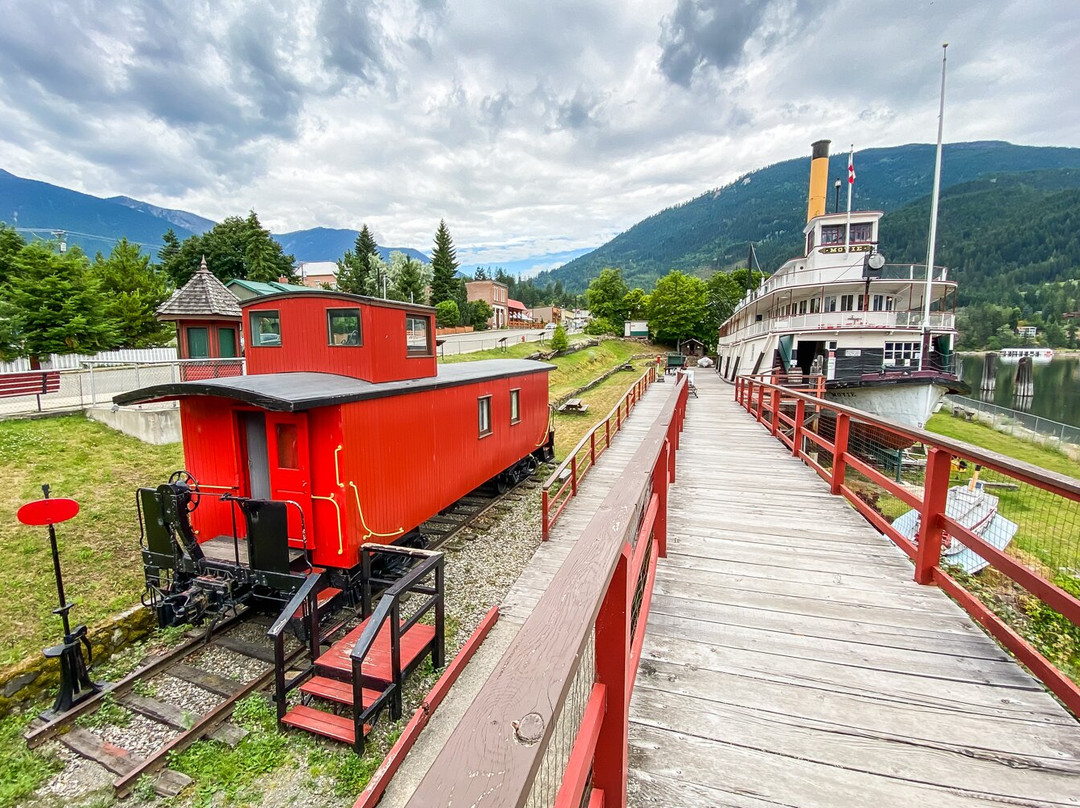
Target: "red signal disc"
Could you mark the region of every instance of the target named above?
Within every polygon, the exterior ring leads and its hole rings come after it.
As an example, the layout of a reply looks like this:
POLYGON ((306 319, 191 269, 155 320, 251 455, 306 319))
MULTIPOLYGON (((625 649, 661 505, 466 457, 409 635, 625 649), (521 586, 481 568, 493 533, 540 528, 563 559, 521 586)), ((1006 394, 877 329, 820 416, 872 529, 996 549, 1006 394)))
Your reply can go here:
POLYGON ((79 513, 79 505, 75 500, 68 498, 51 498, 29 502, 22 506, 16 514, 19 521, 27 525, 45 525, 59 523, 71 519, 79 513))

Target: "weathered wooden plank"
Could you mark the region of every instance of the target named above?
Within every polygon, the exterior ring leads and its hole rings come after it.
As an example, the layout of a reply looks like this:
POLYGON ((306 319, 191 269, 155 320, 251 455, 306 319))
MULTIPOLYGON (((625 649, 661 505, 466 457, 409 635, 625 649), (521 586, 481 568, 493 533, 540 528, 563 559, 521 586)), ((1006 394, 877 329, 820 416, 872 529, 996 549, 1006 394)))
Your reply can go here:
POLYGON ((1014 717, 1000 711, 982 712, 946 709, 949 703, 941 698, 930 705, 909 699, 883 696, 866 688, 858 692, 808 683, 783 681, 771 676, 751 676, 735 671, 722 672, 678 662, 651 659, 642 665, 635 687, 635 696, 645 715, 647 691, 678 695, 693 700, 693 709, 720 716, 734 723, 732 711, 752 711, 758 715, 750 721, 790 721, 828 733, 847 730, 870 733, 891 743, 959 750, 964 758, 989 760, 1003 765, 1029 769, 1060 769, 1067 773, 1080 776, 1080 739, 1062 734, 1060 724, 1043 722, 1027 713, 1014 717))
MULTIPOLYGON (((98 763, 114 774, 123 775, 133 770, 142 762, 141 758, 102 740, 100 737, 88 731, 76 727, 60 736, 60 741, 70 749, 80 755, 98 763)), ((173 797, 193 781, 191 777, 169 769, 163 769, 154 779, 154 789, 157 794, 164 797, 173 797)))
POLYGON ((237 681, 221 675, 205 671, 179 662, 168 669, 168 674, 202 688, 218 695, 228 697, 242 689, 243 685, 237 681))
POLYGON ((875 698, 885 702, 897 702, 927 709, 942 714, 984 715, 1001 718, 1011 724, 1035 722, 1073 728, 1076 722, 1045 696, 1045 692, 1032 680, 1027 688, 1014 688, 1004 691, 986 687, 985 683, 921 675, 917 670, 890 671, 876 669, 871 676, 863 668, 797 657, 783 656, 755 650, 724 648, 692 639, 669 636, 657 637, 651 635, 646 639, 639 676, 648 664, 670 662, 720 673, 734 674, 761 681, 783 683, 807 688, 807 696, 817 697, 818 690, 875 698))
POLYGON ((905 777, 933 771, 933 784, 952 790, 972 790, 1014 802, 1024 800, 1052 804, 1070 792, 1080 795, 1080 766, 1075 759, 1054 759, 1054 753, 1072 756, 1076 750, 1049 750, 1050 755, 1026 755, 987 748, 978 734, 967 743, 939 741, 882 730, 854 727, 840 715, 831 720, 819 720, 693 698, 677 693, 644 688, 635 695, 634 723, 664 730, 680 731, 692 725, 695 736, 721 742, 732 740, 740 745, 841 770, 892 778, 898 773, 897 756, 903 754, 905 777), (732 725, 740 727, 737 734, 731 732, 732 725))
MULTIPOLYGON (((634 767, 655 775, 721 791, 737 806, 743 794, 781 806, 798 806, 802 808, 836 808, 840 806, 874 806, 878 808, 909 808, 913 806, 933 806, 939 808, 979 808, 1004 802, 973 784, 973 788, 963 790, 947 789, 921 779, 926 774, 907 770, 899 763, 895 775, 886 777, 859 771, 855 766, 843 768, 777 754, 740 743, 734 733, 730 742, 720 742, 684 732, 666 731, 632 722, 630 728, 630 759, 634 767)), ((1057 800, 1053 803, 1023 800, 1011 804, 1045 808, 1067 804, 1057 800)), ((638 798, 637 806, 652 806, 651 795, 643 792, 638 798)))
POLYGON ((275 659, 273 646, 263 645, 244 641, 228 635, 222 635, 213 639, 214 644, 240 654, 273 664, 275 659))
MULTIPOLYGON (((132 693, 128 693, 118 700, 123 706, 150 718, 178 730, 186 730, 198 719, 199 715, 194 715, 170 703, 132 693)), ((224 723, 206 737, 223 742, 230 746, 235 746, 246 736, 247 731, 233 724, 224 723)))

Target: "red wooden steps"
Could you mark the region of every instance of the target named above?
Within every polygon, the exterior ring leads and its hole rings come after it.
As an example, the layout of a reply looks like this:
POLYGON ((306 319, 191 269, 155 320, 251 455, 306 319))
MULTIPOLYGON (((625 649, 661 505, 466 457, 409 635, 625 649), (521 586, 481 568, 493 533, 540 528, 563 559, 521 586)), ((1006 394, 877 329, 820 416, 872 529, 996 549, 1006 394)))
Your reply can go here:
MULTIPOLYGON (((362 624, 351 631, 316 660, 316 670, 332 671, 351 679, 352 673, 351 651, 368 623, 366 619, 362 624)), ((387 682, 393 681, 391 659, 390 625, 386 622, 379 632, 361 669, 365 675, 387 682)), ((434 627, 419 622, 401 636, 401 669, 409 668, 425 651, 435 634, 434 627)))
MULTIPOLYGON (((333 587, 328 587, 317 592, 316 601, 316 608, 321 610, 335 597, 341 593, 341 590, 333 587)), ((303 606, 297 608, 293 615, 293 619, 300 619, 303 615, 303 606)))
MULTIPOLYGON (((353 687, 352 683, 316 675, 299 686, 299 690, 305 694, 330 701, 349 706, 353 706, 353 687)), ((382 691, 367 688, 363 688, 363 704, 365 709, 382 695, 382 691)))
MULTIPOLYGON (((297 705, 290 709, 281 721, 285 724, 352 745, 355 741, 353 722, 351 718, 322 711, 303 705, 297 705)), ((371 729, 370 725, 364 724, 364 734, 367 735, 371 729)))

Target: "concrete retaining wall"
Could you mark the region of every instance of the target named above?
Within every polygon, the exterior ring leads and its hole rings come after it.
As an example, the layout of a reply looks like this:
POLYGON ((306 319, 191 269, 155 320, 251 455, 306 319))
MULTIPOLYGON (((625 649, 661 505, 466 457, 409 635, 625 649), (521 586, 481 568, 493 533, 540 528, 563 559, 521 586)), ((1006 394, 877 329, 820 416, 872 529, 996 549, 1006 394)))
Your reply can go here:
POLYGON ((174 403, 135 406, 131 407, 117 407, 113 405, 98 405, 87 409, 87 417, 149 444, 158 445, 181 442, 182 438, 179 407, 174 403))

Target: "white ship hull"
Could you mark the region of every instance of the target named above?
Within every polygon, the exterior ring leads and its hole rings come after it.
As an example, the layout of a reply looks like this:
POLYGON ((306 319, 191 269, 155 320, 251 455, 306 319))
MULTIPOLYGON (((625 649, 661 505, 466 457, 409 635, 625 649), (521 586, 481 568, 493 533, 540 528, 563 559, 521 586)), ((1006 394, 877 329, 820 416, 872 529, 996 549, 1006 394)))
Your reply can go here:
POLYGON ((826 391, 826 399, 840 405, 855 408, 880 417, 891 420, 912 428, 923 429, 930 417, 934 413, 949 390, 946 386, 927 380, 921 383, 897 383, 826 391))

